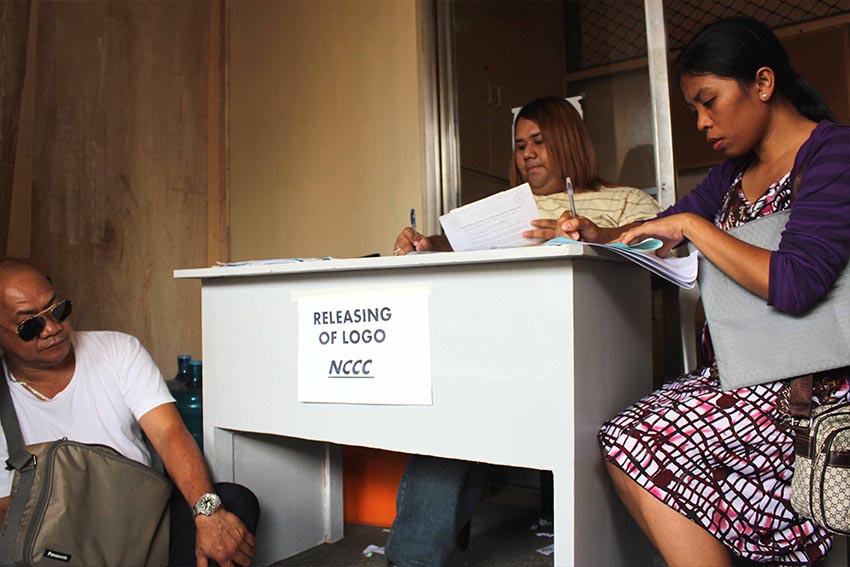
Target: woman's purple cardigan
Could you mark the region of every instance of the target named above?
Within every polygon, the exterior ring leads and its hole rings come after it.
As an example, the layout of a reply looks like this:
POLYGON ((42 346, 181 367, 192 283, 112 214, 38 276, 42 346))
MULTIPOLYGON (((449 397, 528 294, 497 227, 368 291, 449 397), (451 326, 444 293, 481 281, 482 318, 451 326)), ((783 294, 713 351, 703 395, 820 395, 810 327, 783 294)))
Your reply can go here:
MULTIPOLYGON (((810 308, 829 291, 850 257, 850 128, 822 120, 796 154, 791 176, 792 181, 802 166, 799 189, 777 251, 771 254, 767 304, 790 313, 801 313, 810 308)), ((736 175, 746 167, 755 156, 751 152, 740 157, 728 159, 713 169, 697 187, 671 207, 660 213, 659 217, 685 212, 694 213, 713 222, 736 175)))

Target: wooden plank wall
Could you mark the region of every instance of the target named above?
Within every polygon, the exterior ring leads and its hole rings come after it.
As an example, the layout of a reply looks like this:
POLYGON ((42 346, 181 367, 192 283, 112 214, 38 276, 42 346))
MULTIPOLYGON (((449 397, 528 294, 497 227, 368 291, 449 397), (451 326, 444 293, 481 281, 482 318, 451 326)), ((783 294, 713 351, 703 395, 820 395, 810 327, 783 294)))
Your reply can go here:
MULTIPOLYGON (((208 139, 210 104, 211 12, 221 7, 218 2, 39 1, 38 35, 34 92, 32 211, 32 261, 48 270, 59 290, 75 301, 75 323, 78 329, 115 329, 136 335, 153 355, 167 379, 174 375, 176 354, 186 352, 201 359, 200 283, 172 279, 172 269, 207 265, 207 197, 210 146, 218 167, 218 141, 208 139)), ((216 169, 212 183, 214 190, 219 176, 216 169)))
POLYGON ((28 25, 30 10, 30 2, 0 2, 0 110, 0 187, 0 255, 4 254, 7 248, 12 198, 12 190, 18 128, 25 69, 28 25))

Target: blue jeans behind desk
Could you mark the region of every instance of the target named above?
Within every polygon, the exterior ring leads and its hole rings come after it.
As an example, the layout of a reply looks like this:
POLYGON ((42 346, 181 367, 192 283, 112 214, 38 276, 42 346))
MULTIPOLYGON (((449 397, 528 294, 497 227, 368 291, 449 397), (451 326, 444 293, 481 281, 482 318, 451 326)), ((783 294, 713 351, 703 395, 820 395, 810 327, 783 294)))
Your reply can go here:
POLYGON ((475 463, 417 455, 412 455, 408 463, 398 489, 396 506, 397 512, 385 548, 387 559, 401 567, 443 567, 452 552, 459 530, 470 521, 480 497, 486 478, 486 467, 475 463))

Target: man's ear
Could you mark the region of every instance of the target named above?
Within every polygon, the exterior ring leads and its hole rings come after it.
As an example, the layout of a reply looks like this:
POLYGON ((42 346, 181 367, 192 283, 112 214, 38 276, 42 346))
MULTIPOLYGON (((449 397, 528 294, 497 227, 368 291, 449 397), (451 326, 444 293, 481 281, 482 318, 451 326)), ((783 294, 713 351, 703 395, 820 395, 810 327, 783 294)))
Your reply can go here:
POLYGON ((759 98, 762 102, 768 102, 773 98, 775 89, 775 72, 769 67, 761 67, 756 71, 754 85, 759 98))

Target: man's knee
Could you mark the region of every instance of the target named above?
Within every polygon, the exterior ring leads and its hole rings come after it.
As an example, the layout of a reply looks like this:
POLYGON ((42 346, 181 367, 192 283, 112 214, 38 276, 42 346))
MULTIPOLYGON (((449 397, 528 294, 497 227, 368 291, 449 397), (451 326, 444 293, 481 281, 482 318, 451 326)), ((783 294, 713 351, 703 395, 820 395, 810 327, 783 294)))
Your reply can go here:
POLYGON ((259 503, 257 497, 251 490, 244 486, 234 483, 222 482, 214 484, 214 489, 221 499, 223 507, 238 517, 252 534, 256 534, 260 511, 259 503))

